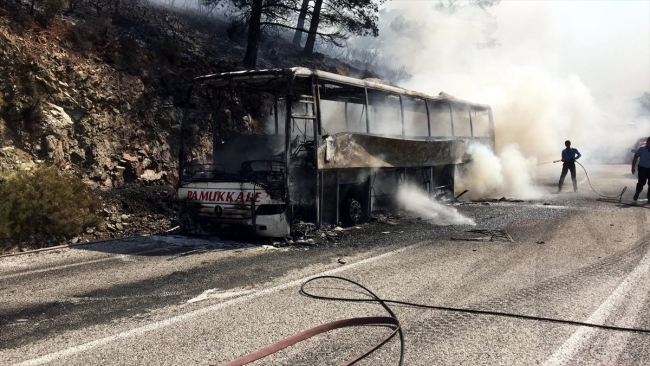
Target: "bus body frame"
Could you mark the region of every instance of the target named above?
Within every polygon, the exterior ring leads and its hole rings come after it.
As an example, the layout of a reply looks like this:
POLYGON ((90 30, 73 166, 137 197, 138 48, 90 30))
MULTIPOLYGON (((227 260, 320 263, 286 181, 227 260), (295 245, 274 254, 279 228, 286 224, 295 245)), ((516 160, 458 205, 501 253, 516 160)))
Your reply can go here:
MULTIPOLYGON (((393 201, 398 186, 409 182, 419 185, 430 194, 441 188, 453 194, 456 167, 467 162, 467 144, 473 141, 494 147, 494 128, 491 107, 464 101, 443 93, 436 97, 370 80, 363 80, 311 69, 297 68, 245 71, 202 76, 195 79, 188 92, 186 107, 181 127, 181 142, 179 152, 179 181, 178 196, 181 201, 180 224, 185 232, 199 232, 242 229, 257 236, 282 237, 290 235, 298 223, 308 222, 319 228, 325 223, 351 225, 370 217, 374 205, 393 201), (201 134, 188 132, 199 123, 198 118, 190 121, 193 90, 206 85, 214 91, 205 94, 222 93, 217 107, 213 107, 209 117, 220 121, 204 123, 211 132, 211 159, 188 160, 192 149, 186 148, 184 141, 199 138, 201 134), (232 122, 232 114, 243 98, 237 87, 272 96, 265 135, 235 134, 238 124, 232 122), (266 150, 243 160, 238 171, 224 166, 230 158, 237 158, 263 146, 266 150), (446 118, 448 110, 449 127, 438 121, 446 118), (442 128, 447 132, 435 132, 442 128)), ((239 123, 252 122, 253 118, 249 113, 239 123)), ((260 95, 260 106, 266 100, 260 95)))

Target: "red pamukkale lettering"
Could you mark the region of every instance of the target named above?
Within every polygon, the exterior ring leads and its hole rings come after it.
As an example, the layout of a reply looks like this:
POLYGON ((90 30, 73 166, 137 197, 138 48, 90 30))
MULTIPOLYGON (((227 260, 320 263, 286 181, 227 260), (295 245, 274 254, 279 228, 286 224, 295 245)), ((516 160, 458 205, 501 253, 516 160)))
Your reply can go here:
POLYGON ((216 201, 218 201, 223 202, 224 200, 224 192, 217 191, 217 196, 216 201))
POLYGON ((233 201, 233 198, 234 192, 228 192, 226 196, 226 201, 231 202, 233 201))
POLYGON ((243 201, 243 192, 240 192, 237 197, 235 201, 243 201))
POLYGON ((212 191, 210 191, 208 195, 208 201, 212 201, 211 202, 215 200, 216 198, 216 192, 212 191))

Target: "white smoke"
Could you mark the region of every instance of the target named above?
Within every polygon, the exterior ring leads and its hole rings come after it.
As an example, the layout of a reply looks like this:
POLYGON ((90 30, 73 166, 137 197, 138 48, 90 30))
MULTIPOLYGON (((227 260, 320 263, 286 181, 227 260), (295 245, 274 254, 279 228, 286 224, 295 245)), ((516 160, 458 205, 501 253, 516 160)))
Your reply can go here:
POLYGON ((474 198, 507 196, 512 198, 529 199, 542 198, 543 192, 534 185, 536 158, 525 159, 516 144, 505 146, 498 156, 487 146, 475 142, 468 147, 468 153, 471 157, 471 161, 461 174, 457 183, 458 190, 469 190, 468 196, 474 198))
MULTIPOLYGON (((382 53, 394 55, 397 63, 405 65, 412 78, 400 83, 404 87, 434 95, 444 91, 462 99, 492 105, 496 134, 496 154, 479 147, 471 148, 474 161, 466 177, 478 181, 462 183, 475 194, 497 194, 530 198, 541 194, 534 187, 535 161, 544 162, 558 159, 567 139, 584 155, 583 161, 594 160, 623 163, 634 141, 648 134, 650 121, 635 119, 637 105, 631 96, 594 94, 577 75, 568 69, 567 56, 559 53, 568 37, 558 25, 557 5, 537 2, 503 2, 491 10, 496 16, 476 6, 459 7, 455 12, 441 11, 429 2, 391 2, 380 16, 380 37, 372 43, 365 40, 356 46, 378 48, 382 53), (507 31, 499 34, 498 27, 506 26, 507 31)), ((648 78, 648 32, 639 31, 637 37, 623 38, 619 41, 639 49, 636 57, 627 64, 636 65, 634 71, 627 71, 626 63, 606 65, 613 68, 602 70, 601 74, 616 73, 631 83, 628 73, 635 72, 642 77, 648 78)), ((635 83, 627 88, 648 88, 635 83)), ((594 56, 592 63, 604 62, 594 56)))
POLYGON ((429 197, 427 193, 415 186, 406 184, 399 187, 397 197, 399 202, 406 210, 438 225, 476 225, 473 220, 464 216, 453 207, 444 205, 429 197))

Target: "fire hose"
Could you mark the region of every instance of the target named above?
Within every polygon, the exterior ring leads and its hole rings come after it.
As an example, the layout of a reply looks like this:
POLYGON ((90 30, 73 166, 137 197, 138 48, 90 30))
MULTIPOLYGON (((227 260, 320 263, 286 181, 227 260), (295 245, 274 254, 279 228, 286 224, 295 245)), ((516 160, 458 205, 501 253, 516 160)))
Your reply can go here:
POLYGON ((650 335, 650 329, 612 326, 554 318, 550 318, 485 310, 470 309, 446 307, 422 304, 396 300, 382 299, 369 289, 354 281, 346 278, 335 276, 317 276, 306 281, 301 285, 300 294, 314 299, 349 302, 379 303, 390 316, 380 317, 365 317, 344 319, 320 325, 286 338, 280 341, 222 365, 223 366, 239 366, 247 364, 268 356, 285 348, 322 333, 341 328, 366 325, 382 325, 391 327, 392 331, 377 343, 352 359, 345 361, 342 365, 352 365, 366 357, 392 339, 395 335, 399 335, 399 344, 400 350, 398 362, 399 366, 403 366, 405 348, 404 335, 399 320, 388 304, 392 304, 423 309, 474 314, 481 315, 505 317, 531 321, 546 322, 575 326, 581 326, 613 331, 629 332, 650 335), (346 282, 362 289, 367 298, 351 298, 316 295, 306 290, 306 286, 313 282, 326 279, 346 282))
POLYGON ((378 302, 390 316, 388 317, 374 317, 350 318, 323 324, 288 337, 280 341, 244 356, 223 365, 221 366, 241 366, 265 357, 297 343, 317 335, 336 329, 364 325, 392 325, 393 331, 377 343, 360 354, 342 364, 342 366, 352 365, 366 357, 389 341, 398 333, 400 341, 400 353, 399 366, 403 365, 404 349, 404 336, 399 322, 396 315, 386 302, 369 289, 354 281, 335 276, 317 276, 303 283, 300 290, 300 294, 312 298, 326 300, 378 302), (304 289, 306 285, 316 280, 328 278, 345 281, 353 284, 364 290, 366 294, 371 297, 368 299, 355 299, 326 297, 311 294, 304 289))
MULTIPOLYGON (((625 186, 619 195, 614 196, 610 196, 604 195, 595 190, 590 180, 588 173, 586 169, 582 164, 577 161, 574 160, 574 162, 581 166, 585 173, 588 182, 590 187, 595 194, 603 198, 608 199, 614 200, 618 199, 619 204, 620 203, 622 199, 623 194, 627 191, 627 186, 625 186)), ((540 163, 536 165, 539 165, 562 162, 560 161, 562 160, 556 160, 556 161, 540 163)))

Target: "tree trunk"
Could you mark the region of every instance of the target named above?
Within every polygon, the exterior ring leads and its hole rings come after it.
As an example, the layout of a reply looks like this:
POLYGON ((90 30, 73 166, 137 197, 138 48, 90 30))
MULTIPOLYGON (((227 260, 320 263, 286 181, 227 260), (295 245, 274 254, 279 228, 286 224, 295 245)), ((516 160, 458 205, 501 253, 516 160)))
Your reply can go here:
POLYGON ((249 25, 247 47, 244 60, 244 66, 248 69, 255 69, 256 65, 260 35, 260 29, 261 15, 263 0, 253 0, 249 25))
POLYGON ((315 42, 316 37, 316 33, 318 28, 320 13, 322 6, 323 0, 315 0, 314 9, 310 24, 309 32, 305 46, 304 53, 310 55, 313 53, 315 42))
POLYGON ((308 9, 309 1, 311 0, 303 0, 299 16, 297 25, 297 29, 294 35, 293 42, 293 43, 296 47, 300 47, 302 38, 302 30, 304 26, 306 15, 308 9))
POLYGON ((116 19, 118 17, 119 13, 120 4, 120 0, 116 0, 114 6, 113 19, 116 19))

